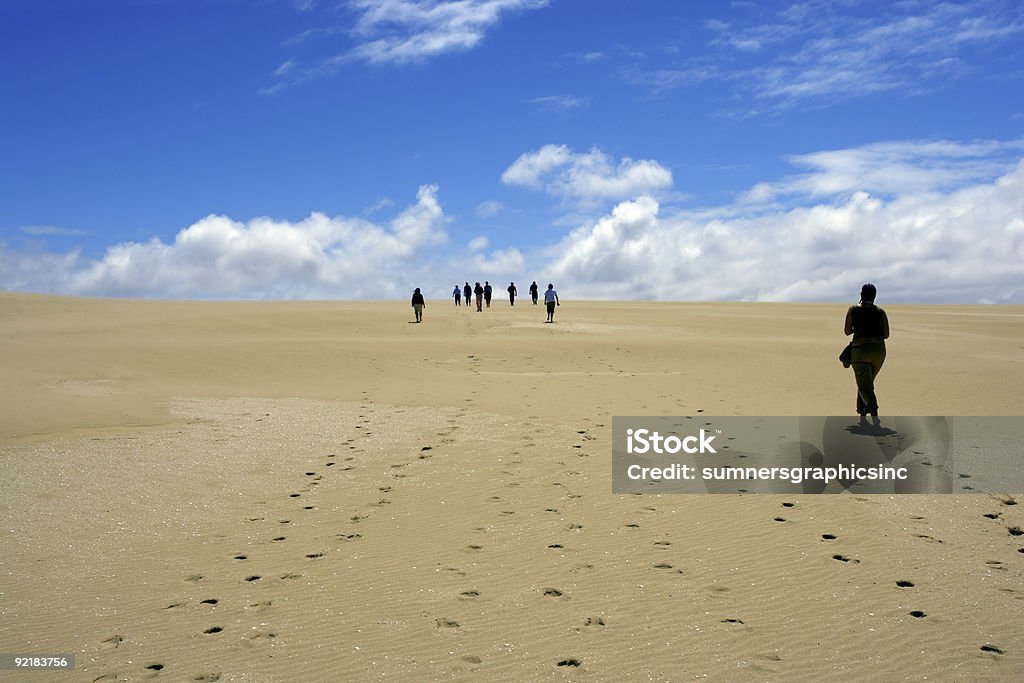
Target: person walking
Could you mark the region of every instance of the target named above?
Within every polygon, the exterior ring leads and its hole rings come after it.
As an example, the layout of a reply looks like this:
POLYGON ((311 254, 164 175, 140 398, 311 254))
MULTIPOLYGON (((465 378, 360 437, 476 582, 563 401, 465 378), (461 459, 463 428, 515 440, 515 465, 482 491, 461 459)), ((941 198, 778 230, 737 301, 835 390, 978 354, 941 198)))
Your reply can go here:
POLYGON ((412 296, 411 302, 416 318, 415 323, 422 323, 422 313, 425 306, 425 301, 420 289, 416 287, 412 296))
POLYGON ((529 289, 533 304, 533 305, 537 305, 538 301, 538 292, 539 288, 536 282, 534 280, 529 289))
POLYGON ((452 296, 453 296, 455 302, 455 306, 461 306, 461 301, 462 289, 457 284, 454 288, 452 296))
POLYGON ((484 289, 479 282, 475 282, 475 286, 473 291, 476 297, 476 306, 478 312, 482 312, 483 297, 484 293, 484 289))
POLYGON ((486 304, 487 308, 490 308, 493 290, 491 286, 488 281, 485 281, 484 288, 484 297, 486 304))
POLYGON ((507 289, 509 295, 510 305, 514 307, 515 296, 517 295, 517 291, 514 282, 510 282, 510 286, 507 289))
POLYGON ((853 335, 851 347, 852 354, 851 363, 854 373, 857 387, 856 410, 863 420, 869 413, 877 425, 879 408, 874 383, 886 357, 886 348, 885 341, 890 336, 889 321, 884 310, 875 305, 877 290, 874 284, 868 283, 863 285, 860 296, 860 303, 849 307, 845 318, 844 331, 846 335, 853 335))
POLYGON ((556 291, 550 282, 545 293, 545 301, 547 313, 547 323, 554 323, 553 319, 555 306, 560 306, 560 302, 556 291))
POLYGON ((463 296, 466 303, 464 304, 468 307, 470 305, 472 293, 472 289, 467 281, 464 286, 463 291, 463 296))

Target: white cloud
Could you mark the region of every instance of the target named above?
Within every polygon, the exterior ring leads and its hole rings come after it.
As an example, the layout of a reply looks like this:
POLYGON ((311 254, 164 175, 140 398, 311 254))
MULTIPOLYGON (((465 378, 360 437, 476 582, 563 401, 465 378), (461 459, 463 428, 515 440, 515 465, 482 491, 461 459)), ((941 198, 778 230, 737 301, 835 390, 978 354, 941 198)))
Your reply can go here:
POLYGON ((765 202, 789 195, 803 195, 814 198, 858 191, 897 196, 913 193, 946 191, 980 180, 991 179, 1014 168, 1024 146, 1024 140, 1008 141, 978 141, 971 143, 959 143, 948 141, 900 141, 869 144, 858 148, 818 152, 787 157, 793 165, 809 169, 806 173, 785 178, 779 181, 759 183, 743 197, 748 202, 765 202))
POLYGON ((475 210, 475 214, 478 218, 485 219, 494 217, 504 210, 504 204, 495 200, 486 200, 478 205, 475 210))
MULTIPOLYGON (((545 269, 568 296, 622 299, 651 299, 833 301, 854 300, 862 282, 876 282, 881 301, 1024 303, 1024 159, 1000 177, 958 184, 958 188, 939 193, 932 182, 909 182, 893 199, 881 199, 863 191, 846 192, 856 184, 839 184, 842 195, 832 202, 770 210, 743 210, 742 204, 719 211, 725 218, 688 211, 663 217, 657 201, 644 197, 621 203, 606 216, 582 226, 563 239, 556 250, 559 254, 545 269)), ((801 187, 812 195, 824 190, 809 182, 801 187)))
POLYGON ((290 59, 272 73, 278 81, 259 90, 261 95, 273 95, 291 86, 334 74, 347 65, 358 62, 382 65, 398 65, 422 62, 445 54, 472 50, 482 43, 488 31, 498 25, 505 14, 543 8, 550 0, 350 0, 348 6, 357 14, 352 26, 329 25, 310 28, 285 41, 285 45, 295 46, 315 37, 327 39, 343 33, 355 41, 353 46, 311 66, 299 69, 290 59))
POLYGON ((565 113, 589 105, 589 98, 580 97, 566 94, 565 95, 545 96, 533 98, 529 102, 536 105, 541 109, 565 113))
MULTIPOLYGON (((556 242, 526 253, 507 243, 493 249, 486 234, 462 244, 450 244, 436 186, 421 187, 417 201, 386 223, 316 214, 296 223, 262 218, 242 222, 211 215, 180 231, 172 242, 127 243, 111 247, 99 258, 89 260, 81 252, 43 253, 34 239, 20 252, 0 242, 0 288, 89 295, 208 298, 405 298, 413 286, 421 286, 430 298, 445 298, 454 281, 522 282, 539 277, 555 283, 565 298, 852 301, 864 281, 876 282, 881 302, 1024 303, 1024 161, 1020 141, 931 142, 895 141, 791 157, 806 173, 761 184, 767 203, 738 202, 696 210, 679 211, 642 192, 623 199, 598 218, 584 222, 556 242)), ((557 146, 518 169, 522 181, 536 176, 541 188, 549 183, 582 156, 557 146)))
POLYGON ((643 194, 654 194, 670 188, 672 184, 672 173, 654 160, 633 160, 625 157, 616 164, 603 152, 596 148, 586 153, 578 153, 563 145, 548 144, 535 151, 523 154, 502 173, 502 183, 536 189, 543 189, 550 194, 587 206, 593 206, 606 201, 614 201, 643 194))
POLYGON ((446 241, 446 219, 438 202, 436 186, 422 186, 416 202, 384 226, 357 219, 328 217, 316 212, 297 224, 260 217, 244 223, 213 214, 180 231, 172 243, 166 244, 156 238, 144 243, 129 242, 108 248, 102 258, 87 261, 76 252, 67 255, 3 253, 3 287, 83 295, 203 298, 380 298, 403 292, 408 278, 426 265, 419 250, 446 241))
POLYGON ((789 109, 801 105, 821 106, 840 100, 882 92, 916 93, 940 88, 975 67, 976 48, 1006 45, 1019 52, 1019 45, 1009 42, 1024 33, 1024 14, 1017 3, 995 3, 982 0, 936 3, 923 0, 908 0, 869 12, 861 11, 856 3, 806 2, 788 6, 766 21, 757 21, 764 15, 759 6, 752 14, 754 21, 746 21, 738 14, 731 23, 712 19, 703 26, 713 34, 707 52, 679 64, 624 71, 626 80, 651 87, 657 92, 714 80, 732 85, 746 115, 789 109))
POLYGON ((287 74, 295 68, 296 64, 295 60, 289 59, 283 63, 273 72, 275 76, 283 76, 287 74))
POLYGON ((481 43, 487 30, 497 24, 504 13, 539 8, 547 4, 547 0, 461 0, 416 2, 412 0, 356 0, 351 4, 360 14, 355 26, 356 33, 366 39, 351 51, 352 58, 373 63, 403 63, 420 60, 446 53, 471 49, 481 43))

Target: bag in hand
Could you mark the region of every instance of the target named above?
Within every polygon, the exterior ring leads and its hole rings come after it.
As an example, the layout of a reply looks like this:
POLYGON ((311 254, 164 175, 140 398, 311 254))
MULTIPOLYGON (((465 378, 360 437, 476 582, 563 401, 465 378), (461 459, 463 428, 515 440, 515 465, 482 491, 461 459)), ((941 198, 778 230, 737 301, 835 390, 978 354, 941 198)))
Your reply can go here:
POLYGON ((845 347, 839 356, 839 360, 843 365, 844 368, 849 368, 852 362, 852 342, 845 347))

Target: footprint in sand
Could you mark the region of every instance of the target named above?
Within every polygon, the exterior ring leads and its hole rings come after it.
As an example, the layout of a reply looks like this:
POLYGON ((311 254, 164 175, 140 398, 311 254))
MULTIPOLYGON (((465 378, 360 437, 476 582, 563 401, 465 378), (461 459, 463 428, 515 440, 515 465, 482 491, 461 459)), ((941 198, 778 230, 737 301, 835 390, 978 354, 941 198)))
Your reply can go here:
POLYGON ((215 598, 208 598, 210 599, 205 599, 200 602, 200 604, 217 605, 219 601, 219 600, 215 598))
POLYGON ((914 610, 909 613, 909 615, 915 618, 921 619, 927 616, 925 612, 918 610, 914 610))
POLYGON ((853 563, 855 564, 860 563, 860 560, 854 558, 850 558, 846 556, 839 554, 832 555, 832 559, 842 562, 847 563, 853 563))
POLYGON ((574 658, 567 658, 561 660, 557 662, 557 666, 562 667, 571 667, 575 668, 580 667, 582 663, 580 659, 574 658))
POLYGON ((200 674, 195 676, 190 680, 205 683, 214 683, 220 680, 222 674, 218 673, 207 673, 205 674, 200 674))
POLYGON ((480 592, 476 590, 468 590, 460 593, 460 598, 469 599, 474 599, 480 596, 480 592))
POLYGON ((434 620, 438 628, 459 628, 460 624, 456 621, 448 619, 443 619, 439 618, 434 620))
POLYGON ((124 637, 118 634, 116 634, 102 641, 102 645, 109 648, 115 648, 119 647, 122 642, 124 642, 124 637))
POLYGON ((543 591, 543 595, 551 597, 561 597, 565 594, 562 591, 556 588, 548 588, 543 591))
POLYGON ((204 634, 214 634, 222 632, 223 628, 219 626, 213 626, 203 631, 204 634))
POLYGON ((603 617, 589 617, 584 620, 584 626, 605 626, 606 624, 603 617))
POLYGON ((987 644, 980 647, 981 651, 992 653, 999 655, 1005 654, 1005 651, 1001 648, 991 644, 987 644))

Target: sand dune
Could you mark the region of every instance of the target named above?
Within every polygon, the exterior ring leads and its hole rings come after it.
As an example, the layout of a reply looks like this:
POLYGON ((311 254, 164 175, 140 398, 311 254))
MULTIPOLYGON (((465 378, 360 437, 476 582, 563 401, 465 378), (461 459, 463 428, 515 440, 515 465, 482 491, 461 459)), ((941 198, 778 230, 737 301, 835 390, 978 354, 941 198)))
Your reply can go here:
MULTIPOLYGON (((483 313, 430 300, 421 326, 403 302, 198 303, 89 300, 0 293, 0 534, 0 653, 74 654, 75 672, 31 674, 41 680, 672 680, 1010 680, 1024 675, 1024 535, 1020 492, 936 496, 612 495, 610 430, 612 415, 843 415, 853 411, 854 381, 835 359, 842 344, 843 305, 563 302, 550 326, 540 306, 496 302, 483 313)), ((887 306, 894 332, 878 388, 883 413, 896 415, 1020 415, 1024 379, 1024 307, 887 306)))

